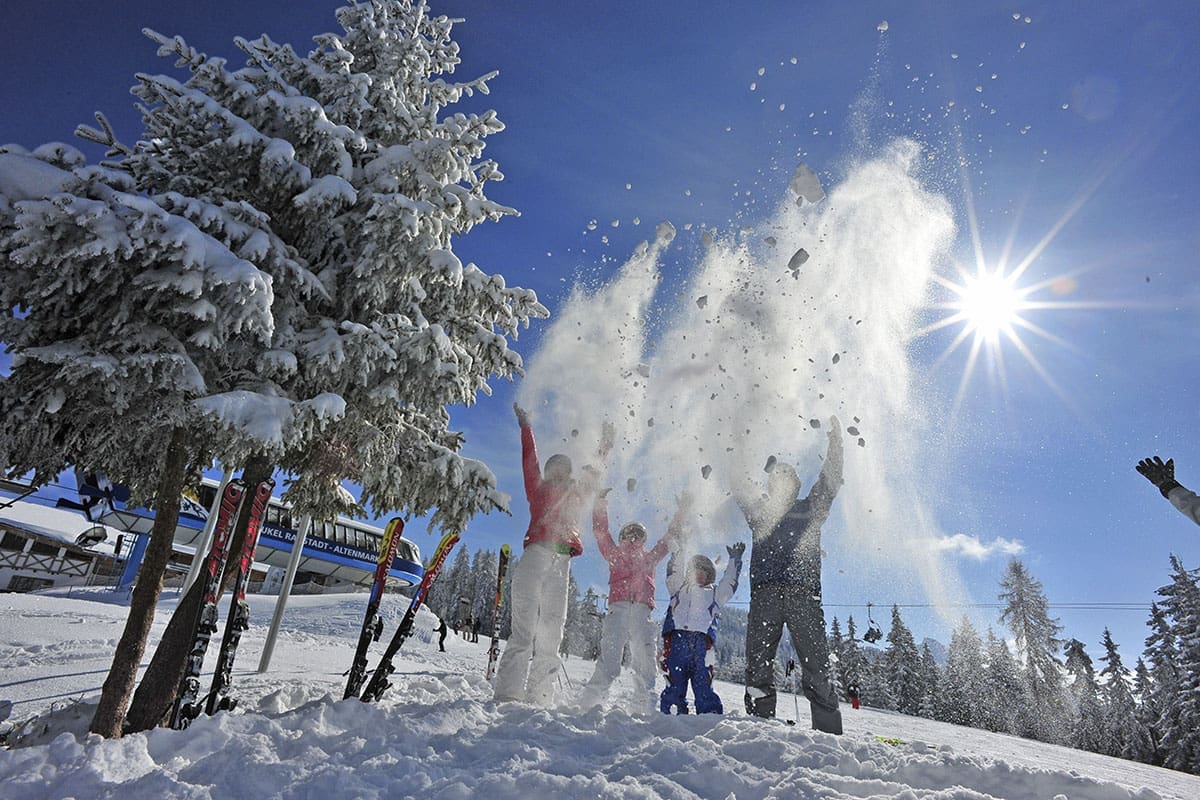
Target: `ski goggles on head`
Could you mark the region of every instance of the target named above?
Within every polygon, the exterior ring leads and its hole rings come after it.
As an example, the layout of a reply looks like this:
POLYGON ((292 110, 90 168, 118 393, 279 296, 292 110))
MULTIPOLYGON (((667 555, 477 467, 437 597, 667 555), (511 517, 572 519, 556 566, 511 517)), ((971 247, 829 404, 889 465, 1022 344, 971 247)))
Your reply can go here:
POLYGON ((622 527, 619 533, 619 539, 622 541, 644 541, 646 538, 646 529, 639 523, 629 523, 622 527))

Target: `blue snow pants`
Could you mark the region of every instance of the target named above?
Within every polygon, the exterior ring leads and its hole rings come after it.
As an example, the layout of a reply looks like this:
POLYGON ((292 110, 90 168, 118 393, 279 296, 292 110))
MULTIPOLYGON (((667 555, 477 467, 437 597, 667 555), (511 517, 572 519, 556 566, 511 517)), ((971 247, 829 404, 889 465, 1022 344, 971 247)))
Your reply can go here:
POLYGON ((668 685, 660 695, 660 711, 670 715, 673 705, 679 714, 688 714, 686 695, 689 681, 692 687, 697 713, 723 713, 723 704, 712 688, 712 669, 706 664, 706 655, 711 643, 704 632, 676 630, 667 635, 664 641, 665 659, 668 685))

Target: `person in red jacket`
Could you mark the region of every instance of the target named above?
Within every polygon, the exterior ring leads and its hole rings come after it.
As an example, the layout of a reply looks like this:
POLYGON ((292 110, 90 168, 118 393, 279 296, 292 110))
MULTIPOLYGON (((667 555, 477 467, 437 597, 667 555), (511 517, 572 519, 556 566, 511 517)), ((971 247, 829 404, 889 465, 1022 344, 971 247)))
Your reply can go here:
MULTIPOLYGON (((496 701, 516 700, 551 706, 555 700, 557 675, 560 668, 559 651, 566 619, 569 584, 570 559, 584 552, 579 531, 579 518, 591 487, 572 480, 572 462, 566 455, 556 454, 547 459, 543 473, 540 468, 533 432, 527 412, 515 403, 514 410, 521 430, 522 462, 526 493, 530 509, 530 524, 523 541, 523 553, 513 570, 511 593, 512 613, 511 633, 499 663, 493 687, 496 701)), ((601 456, 607 453, 608 439, 601 443, 601 456)), ((595 472, 586 466, 584 474, 595 472)))
POLYGON ((610 583, 607 614, 604 618, 599 659, 592 677, 580 695, 580 705, 586 708, 600 703, 620 670, 624 649, 627 643, 639 701, 645 699, 648 710, 653 708, 655 697, 653 690, 656 673, 655 657, 658 632, 650 617, 654 608, 655 572, 660 561, 666 556, 670 543, 679 538, 690 503, 687 495, 681 496, 679 507, 664 536, 649 551, 645 547, 647 530, 640 522, 631 522, 621 527, 616 544, 610 534, 606 490, 597 498, 593 511, 593 531, 601 554, 610 565, 610 583))

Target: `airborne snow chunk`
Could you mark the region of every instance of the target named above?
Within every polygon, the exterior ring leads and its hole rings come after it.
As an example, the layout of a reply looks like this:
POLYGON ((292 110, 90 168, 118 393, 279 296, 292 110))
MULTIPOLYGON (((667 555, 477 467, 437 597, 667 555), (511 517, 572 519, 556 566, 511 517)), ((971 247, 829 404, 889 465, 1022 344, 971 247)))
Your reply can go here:
POLYGON ((798 196, 798 203, 800 198, 806 200, 811 204, 817 203, 826 196, 817 175, 803 162, 798 165, 788 187, 798 196))
POLYGON ((845 430, 852 436, 859 436, 859 429, 855 426, 850 426, 845 430))
POLYGON ((696 303, 698 308, 702 309, 706 307, 708 299, 708 295, 704 295, 697 298, 696 303))
POLYGON ((886 32, 889 28, 889 24, 886 20, 882 20, 877 26, 877 31, 882 32, 886 32))
POLYGON ((776 456, 772 455, 768 457, 768 458, 764 467, 764 471, 768 473, 772 472, 776 465, 777 461, 776 456))
POLYGON ((702 233, 701 240, 702 245, 707 249, 712 247, 713 243, 713 237, 711 232, 706 230, 702 233))
POLYGON ((712 469, 711 465, 705 464, 701 469, 702 478, 707 479, 711 473, 712 469))
POLYGON ((637 483, 637 478, 628 478, 626 486, 627 486, 627 492, 632 493, 635 491, 637 483))
POLYGON ((676 228, 668 221, 662 221, 656 227, 656 239, 665 245, 673 241, 676 234, 676 228))
POLYGON ((793 255, 789 261, 787 267, 793 274, 793 276, 797 276, 800 268, 804 264, 809 260, 809 255, 804 248, 799 248, 793 255))
POLYGON ((821 423, 819 419, 814 418, 809 421, 812 428, 817 429, 821 428, 821 423))

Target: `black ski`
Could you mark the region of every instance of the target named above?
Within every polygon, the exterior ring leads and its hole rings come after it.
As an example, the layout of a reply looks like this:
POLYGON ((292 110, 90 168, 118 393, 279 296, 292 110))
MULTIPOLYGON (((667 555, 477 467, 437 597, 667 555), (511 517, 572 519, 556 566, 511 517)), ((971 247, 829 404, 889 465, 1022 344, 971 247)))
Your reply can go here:
POLYGON ((228 694, 232 679, 232 671, 241 635, 249 627, 249 609, 245 599, 246 589, 249 582, 257 542, 263 518, 275 484, 273 480, 266 480, 258 485, 252 498, 247 530, 241 551, 230 608, 224 631, 211 690, 207 698, 207 713, 211 715, 219 710, 232 710, 238 701, 228 694))
POLYGON ((503 587, 508 565, 511 555, 511 547, 507 544, 503 544, 500 549, 496 590, 491 641, 489 649, 489 657, 485 675, 489 681, 493 678, 500 653, 499 644, 499 616, 503 595, 503 587))
POLYGON ((202 599, 192 626, 193 640, 188 653, 185 673, 181 680, 169 717, 169 727, 179 730, 185 729, 202 710, 199 678, 208 644, 217 627, 217 604, 220 594, 222 573, 229 551, 233 532, 245 494, 245 484, 240 480, 233 480, 227 484, 221 498, 217 521, 214 527, 213 539, 198 579, 204 581, 202 599))
POLYGON ((372 676, 360 698, 364 702, 371 702, 379 699, 391 684, 388 679, 394 668, 392 661, 395 655, 411 633, 414 626, 416 614, 434 580, 437 576, 459 537, 458 533, 447 533, 439 543, 407 610, 372 676))
POLYGON ((396 554, 399 541, 403 533, 404 523, 400 518, 393 518, 386 527, 383 538, 365 615, 343 699, 357 696, 366 678, 367 670, 368 650, 371 643, 380 639, 383 628, 383 621, 379 613, 383 593, 388 575, 396 554))

